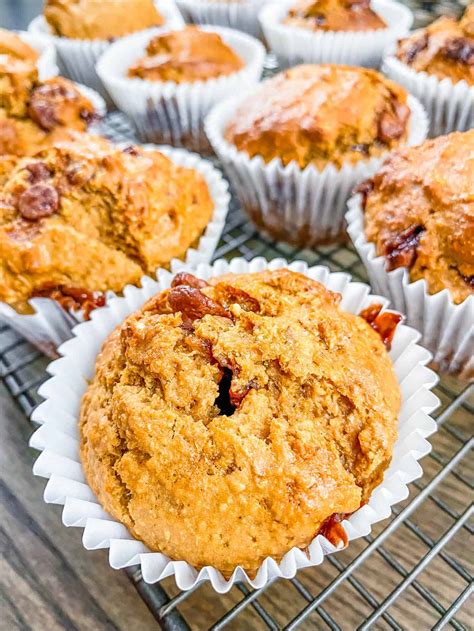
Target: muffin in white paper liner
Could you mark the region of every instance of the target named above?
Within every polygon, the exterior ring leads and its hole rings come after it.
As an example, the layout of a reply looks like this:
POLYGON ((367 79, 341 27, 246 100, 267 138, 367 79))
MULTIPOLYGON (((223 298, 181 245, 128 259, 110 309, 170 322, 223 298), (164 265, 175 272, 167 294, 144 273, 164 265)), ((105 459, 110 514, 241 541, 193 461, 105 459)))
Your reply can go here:
MULTIPOLYGON (((42 425, 32 437, 30 445, 42 451, 32 470, 35 474, 49 479, 44 494, 45 502, 64 505, 63 520, 64 525, 84 528, 83 543, 87 549, 109 548, 109 563, 115 569, 139 564, 145 581, 151 584, 173 574, 179 589, 191 589, 200 581, 209 579, 216 592, 226 593, 236 581, 246 581, 254 588, 260 588, 275 577, 293 578, 298 569, 320 564, 326 555, 338 550, 323 535, 316 535, 306 552, 293 547, 279 562, 267 557, 253 579, 242 568, 237 567, 228 581, 217 569, 208 566, 198 571, 185 561, 174 561, 163 554, 149 551, 144 544, 134 539, 123 525, 113 519, 102 509, 85 479, 79 455, 77 423, 81 398, 94 374, 95 358, 108 334, 147 299, 170 285, 173 274, 160 269, 156 281, 145 277, 141 288, 127 286, 123 297, 110 299, 107 307, 94 311, 91 320, 74 328, 74 337, 60 348, 62 358, 49 365, 48 371, 53 377, 39 389, 45 400, 33 413, 32 419, 42 425)), ((342 522, 349 541, 370 534, 372 524, 390 516, 392 505, 405 499, 410 494, 406 485, 423 474, 418 461, 432 449, 426 438, 436 430, 436 424, 429 414, 440 402, 430 390, 437 382, 436 374, 425 367, 431 354, 416 344, 420 334, 407 326, 398 325, 390 353, 402 395, 398 426, 398 437, 394 446, 393 457, 382 482, 373 492, 369 502, 342 522)), ((185 270, 205 279, 228 272, 243 273, 287 267, 321 282, 329 288, 342 294, 341 308, 357 314, 371 303, 386 303, 385 299, 369 294, 369 286, 351 281, 346 273, 332 273, 324 266, 310 267, 300 260, 289 264, 283 258, 269 262, 259 257, 249 262, 239 258, 228 262, 220 258, 212 266, 201 264, 194 268, 182 263, 172 265, 173 272, 185 270)))
POLYGON ((450 373, 469 380, 474 379, 474 297, 470 296, 460 304, 454 304, 448 288, 433 295, 428 292, 427 283, 423 278, 411 283, 407 268, 400 268, 390 271, 386 271, 386 259, 382 256, 377 256, 374 244, 366 240, 364 229, 364 215, 361 204, 362 196, 356 193, 348 202, 349 211, 346 216, 348 226, 347 230, 355 247, 367 270, 371 285, 377 293, 389 298, 394 308, 406 316, 407 323, 421 333, 420 343, 433 354, 432 366, 439 371, 450 373))
POLYGON ((466 81, 452 82, 449 78, 441 79, 424 71, 418 72, 396 58, 392 53, 384 57, 382 69, 387 76, 404 87, 411 93, 417 97, 426 109, 430 120, 430 138, 456 131, 467 131, 474 126, 474 86, 470 86, 466 81))
MULTIPOLYGON (((31 34, 46 37, 53 43, 56 49, 61 73, 70 78, 86 85, 96 90, 108 101, 109 97, 95 70, 95 66, 99 58, 111 45, 111 41, 98 39, 92 40, 76 39, 56 36, 52 34, 50 27, 43 15, 39 15, 29 24, 28 29, 31 34)), ((172 0, 155 0, 155 4, 159 13, 164 17, 165 23, 159 28, 170 28, 182 26, 183 22, 182 16, 172 0)))
POLYGON ((182 146, 201 153, 210 153, 210 147, 203 129, 204 118, 215 104, 231 94, 239 94, 258 82, 262 72, 265 54, 265 50, 261 42, 246 34, 230 29, 203 25, 202 30, 219 34, 224 42, 236 52, 246 65, 237 72, 205 81, 186 82, 178 84, 173 82, 150 81, 139 78, 128 78, 127 73, 130 66, 145 54, 145 49, 153 35, 164 32, 164 29, 153 29, 132 35, 113 44, 101 58, 97 65, 97 72, 118 108, 126 114, 134 124, 141 140, 146 142, 167 143, 176 146, 182 146))
POLYGON ((259 18, 265 38, 282 68, 293 66, 302 63, 334 63, 358 66, 379 67, 385 50, 388 45, 407 34, 413 22, 413 16, 409 8, 394 0, 372 0, 371 7, 387 24, 387 28, 377 30, 359 31, 315 31, 282 23, 291 7, 295 4, 295 0, 280 0, 264 5, 259 14, 259 18))
POLYGON ((227 0, 175 0, 186 22, 194 24, 208 24, 233 28, 247 33, 256 37, 261 37, 262 34, 258 18, 259 12, 266 0, 227 0))
MULTIPOLYGON (((346 202, 355 186, 362 181, 375 173, 386 155, 361 160, 354 165, 347 163, 339 169, 330 163, 322 171, 310 164, 302 170, 294 161, 284 166, 278 157, 267 163, 259 156, 250 157, 246 152, 240 151, 224 137, 226 127, 242 101, 253 92, 249 92, 217 104, 206 119, 205 129, 213 149, 220 159, 245 211, 259 229, 273 238, 302 246, 309 246, 337 241, 345 238, 344 216, 346 209, 346 202)), ((423 108, 417 99, 409 95, 407 103, 411 111, 408 138, 404 144, 417 145, 426 139, 428 121, 423 108)))
MULTIPOLYGON (((84 320, 82 311, 69 312, 65 310, 54 300, 47 298, 32 298, 29 303, 35 312, 30 315, 20 314, 6 303, 0 301, 0 320, 6 323, 50 357, 58 356, 56 350, 59 345, 71 337, 73 327, 84 320)), ((169 147, 145 145, 145 149, 151 149, 160 151, 178 165, 194 169, 204 176, 214 203, 214 210, 211 218, 195 247, 189 247, 184 258, 187 265, 193 266, 210 261, 219 241, 225 222, 230 200, 230 196, 227 183, 218 170, 208 161, 195 154, 182 149, 177 149, 169 147)), ((106 300, 114 296, 114 292, 106 292, 106 300)))
POLYGON ((37 51, 40 54, 37 62, 38 74, 41 81, 49 78, 58 74, 58 68, 56 62, 56 52, 53 44, 47 38, 24 31, 16 31, 17 35, 27 44, 37 51))

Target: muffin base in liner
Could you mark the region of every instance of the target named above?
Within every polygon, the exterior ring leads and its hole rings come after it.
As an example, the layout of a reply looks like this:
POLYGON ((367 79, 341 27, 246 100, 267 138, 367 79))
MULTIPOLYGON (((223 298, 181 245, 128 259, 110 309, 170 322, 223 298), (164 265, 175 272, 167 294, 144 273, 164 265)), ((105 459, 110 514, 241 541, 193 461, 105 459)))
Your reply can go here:
POLYGON ((280 0, 266 5, 260 11, 259 18, 265 38, 282 68, 293 66, 302 63, 334 63, 358 66, 379 67, 386 47, 408 33, 413 21, 413 15, 407 7, 394 0, 373 0, 371 6, 384 20, 389 27, 380 30, 358 31, 318 31, 282 24, 282 20, 286 17, 289 9, 295 4, 294 0, 280 0))
MULTIPOLYGON (((267 163, 259 156, 250 158, 246 152, 240 151, 224 138, 225 128, 239 105, 251 92, 221 103, 214 107, 206 120, 205 128, 212 147, 220 159, 244 209, 257 228, 274 238, 304 247, 337 241, 345 238, 344 216, 346 209, 346 202, 356 185, 376 172, 386 154, 366 160, 360 160, 356 165, 346 164, 339 169, 331 164, 320 171, 311 165, 301 170, 294 161, 283 167, 280 158, 267 163)), ((428 121, 422 106, 414 97, 408 96, 408 104, 411 110, 408 139, 404 144, 415 145, 426 139, 428 121)))
MULTIPOLYGON (((55 46, 61 73, 75 81, 85 84, 100 93, 108 102, 110 98, 96 72, 95 66, 100 57, 110 46, 111 42, 107 40, 85 40, 60 37, 53 35, 48 24, 42 14, 33 19, 28 28, 30 33, 48 38, 55 46)), ((155 0, 156 8, 165 19, 165 23, 159 28, 172 28, 182 26, 184 22, 175 4, 170 0, 155 0)))
POLYGON ((388 55, 383 62, 382 70, 389 78, 403 86, 411 93, 417 97, 426 109, 430 122, 430 138, 456 131, 466 131, 474 127, 474 86, 469 86, 466 80, 454 83, 448 78, 441 80, 434 75, 430 75, 425 72, 417 72, 392 55, 388 55))
MULTIPOLYGON (((0 320, 6 323, 50 357, 57 356, 56 349, 63 342, 71 337, 73 327, 83 320, 82 310, 73 313, 65 310, 54 300, 47 298, 35 298, 28 301, 34 312, 30 315, 20 314, 5 302, 0 302, 0 320)), ((184 150, 167 147, 153 147, 151 149, 159 150, 181 166, 195 169, 204 175, 214 203, 214 210, 211 220, 207 225, 196 246, 188 248, 185 257, 185 262, 191 266, 210 261, 219 241, 225 222, 230 200, 227 182, 213 165, 199 156, 184 150)), ((108 297, 114 296, 113 292, 107 292, 108 297)))
POLYGON ((187 23, 202 25, 207 24, 233 28, 247 33, 253 36, 260 38, 262 34, 258 18, 259 11, 265 3, 265 0, 247 0, 227 1, 201 0, 177 0, 175 1, 187 23))
MULTIPOLYGON (((42 451, 33 468, 35 474, 49 479, 44 494, 45 502, 64 505, 62 517, 64 525, 84 528, 83 543, 86 549, 109 548, 109 563, 115 569, 139 564, 145 582, 153 583, 173 574, 180 590, 192 589, 199 581, 209 580, 217 592, 226 593, 236 581, 245 581, 257 590, 276 577, 292 578, 298 569, 321 564, 325 555, 338 551, 323 535, 317 535, 305 551, 294 547, 278 562, 271 558, 266 558, 253 578, 238 566, 228 580, 216 569, 208 566, 198 571, 185 561, 175 561, 160 553, 149 551, 143 543, 134 539, 123 525, 116 521, 102 509, 85 479, 79 455, 77 423, 81 398, 94 374, 95 358, 108 334, 130 313, 137 309, 150 297, 170 285, 173 274, 160 269, 156 281, 145 277, 141 288, 127 286, 123 297, 111 299, 107 307, 94 311, 90 321, 75 328, 74 337, 60 348, 62 358, 50 365, 47 370, 53 377, 40 388, 40 394, 46 399, 33 413, 32 420, 42 425, 31 438, 31 446, 42 451)), ((437 376, 425 366, 430 358, 429 353, 415 343, 420 335, 408 326, 398 325, 390 353, 402 395, 402 400, 398 423, 398 437, 394 446, 392 462, 386 471, 383 482, 374 490, 368 503, 342 522, 349 541, 370 534, 372 524, 390 516, 392 505, 405 499, 409 493, 408 484, 423 474, 418 461, 432 449, 426 438, 436 430, 436 424, 429 414, 439 404, 439 400, 430 390, 437 382, 437 376)), ((220 259, 211 266, 201 264, 194 268, 179 262, 172 266, 174 271, 187 270, 205 279, 228 272, 243 273, 287 267, 321 282, 329 288, 342 294, 341 308, 356 314, 371 304, 386 303, 385 299, 370 294, 368 285, 352 281, 347 273, 329 273, 328 267, 309 267, 301 260, 288 264, 284 259, 276 259, 269 263, 260 257, 248 262, 238 257, 230 262, 220 259)))
POLYGON ((40 56, 37 62, 38 74, 41 81, 57 75, 59 71, 56 61, 56 52, 54 46, 49 39, 41 36, 24 31, 17 31, 17 33, 22 40, 38 52, 40 56))
POLYGON ((155 29, 132 35, 112 45, 97 64, 97 71, 117 107, 126 114, 135 126, 139 137, 143 142, 166 143, 187 148, 205 154, 213 153, 203 129, 204 118, 216 103, 232 94, 239 94, 257 83, 262 72, 265 54, 264 46, 256 39, 234 30, 210 26, 203 26, 202 30, 218 33, 226 44, 230 46, 245 62, 244 68, 237 72, 210 80, 182 83, 151 81, 126 76, 129 67, 139 58, 145 54, 145 49, 152 35, 166 31, 155 29))
POLYGON ((361 196, 357 193, 348 202, 349 210, 347 214, 348 232, 355 247, 367 270, 371 285, 377 293, 389 298, 394 308, 406 316, 407 324, 417 329, 421 334, 420 344, 427 348, 433 355, 432 366, 439 371, 449 373, 468 380, 474 380, 474 297, 470 296, 460 304, 454 304, 448 289, 430 295, 424 278, 411 283, 407 268, 400 268, 390 271, 386 271, 386 259, 382 256, 377 256, 374 244, 367 241, 364 231, 364 215, 361 204, 361 196))

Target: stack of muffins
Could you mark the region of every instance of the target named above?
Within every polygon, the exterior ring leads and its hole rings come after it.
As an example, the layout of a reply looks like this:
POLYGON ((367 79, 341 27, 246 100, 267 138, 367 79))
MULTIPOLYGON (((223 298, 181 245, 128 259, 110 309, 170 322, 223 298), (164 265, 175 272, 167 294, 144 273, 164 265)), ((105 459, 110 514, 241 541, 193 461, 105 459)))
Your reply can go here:
MULTIPOLYGON (((396 356, 419 367, 429 359, 400 333, 401 316, 364 297, 348 307, 350 293, 342 281, 326 286, 308 273, 266 268, 234 274, 193 266, 171 277, 159 271, 157 285, 148 277, 141 288, 126 289, 187 254, 212 220, 217 200, 202 172, 153 147, 120 146, 86 132, 94 108, 66 78, 39 83, 33 64, 9 60, 0 87, 0 147, 4 146, 0 174, 0 298, 21 315, 42 301, 52 302, 69 315, 93 319, 80 330, 92 337, 94 350, 103 342, 87 390, 81 382, 80 451, 85 476, 102 507, 151 550, 200 569, 211 565, 228 580, 238 566, 253 578, 270 556, 278 564, 294 549, 310 552, 319 534, 329 550, 348 544, 342 521, 368 503, 392 462, 399 414, 405 412, 396 356), (108 292, 125 293, 106 308, 108 292)), ((265 47, 251 35, 221 26, 172 24, 160 15, 160 3, 142 0, 113 0, 103 20, 72 0, 47 0, 45 16, 49 31, 71 76, 78 67, 101 86, 135 126, 141 140, 217 154, 248 217, 263 234, 308 249, 346 240, 346 205, 350 199, 349 232, 376 288, 396 305, 420 329, 440 368, 469 377, 474 374, 466 326, 472 323, 474 208, 474 135, 472 114, 453 117, 444 109, 447 136, 428 141, 428 99, 401 76, 378 72, 387 42, 397 47, 394 57, 412 72, 472 86, 472 13, 410 35, 411 12, 393 0, 303 0, 264 5, 259 16, 267 40, 284 69, 260 84, 265 47), (82 53, 101 47, 101 58, 82 53)), ((210 0, 187 0, 186 5, 213 4, 210 0)))

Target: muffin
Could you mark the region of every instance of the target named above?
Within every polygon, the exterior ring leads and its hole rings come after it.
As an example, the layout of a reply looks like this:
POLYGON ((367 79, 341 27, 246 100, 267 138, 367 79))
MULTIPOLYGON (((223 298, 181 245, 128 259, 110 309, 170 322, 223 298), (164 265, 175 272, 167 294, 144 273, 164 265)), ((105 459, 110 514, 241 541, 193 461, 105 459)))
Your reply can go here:
POLYGON ((199 238, 212 216, 214 204, 204 178, 198 171, 178 166, 157 150, 148 151, 133 147, 120 148, 99 137, 77 134, 73 140, 58 143, 31 158, 24 158, 17 163, 0 189, 0 299, 21 312, 27 311, 27 301, 33 296, 46 296, 56 299, 67 308, 78 308, 101 296, 89 292, 121 291, 126 284, 137 284, 143 274, 152 274, 161 265, 166 265, 174 257, 180 257, 199 238))
POLYGON ((401 395, 392 365, 380 335, 361 317, 344 312, 339 306, 340 295, 303 275, 287 270, 215 277, 208 283, 186 273, 176 275, 171 288, 156 295, 110 334, 97 359, 95 375, 83 397, 80 414, 80 452, 86 479, 104 508, 150 548, 199 568, 210 564, 228 578, 237 565, 253 576, 267 555, 279 561, 293 546, 305 549, 319 532, 330 532, 336 515, 351 513, 369 499, 391 461, 401 395))
POLYGON ((442 17, 426 27, 415 32, 406 38, 400 41, 396 53, 398 59, 418 72, 423 71, 440 79, 447 78, 454 83, 464 80, 470 85, 474 85, 474 5, 467 8, 463 17, 458 21, 449 17, 442 17))
POLYGON ((402 267, 407 268, 411 282, 424 278, 430 295, 448 288, 454 304, 459 304, 474 293, 474 145, 474 130, 464 133, 458 132, 426 142, 419 147, 405 148, 395 152, 387 158, 382 167, 372 179, 362 185, 366 238, 375 245, 377 255, 385 257, 387 271, 402 267))
POLYGON ((14 58, 30 62, 34 64, 38 61, 39 56, 38 52, 24 41, 15 33, 2 28, 0 28, 0 55, 7 55, 14 58))
POLYGON ((89 99, 84 96, 73 83, 61 77, 54 77, 44 81, 39 81, 37 69, 31 62, 0 54, 0 154, 10 154, 18 156, 32 155, 45 148, 52 146, 59 141, 69 137, 72 131, 84 131, 97 117, 93 106, 89 99))
POLYGON ((244 65, 239 56, 224 42, 219 34, 215 32, 204 31, 196 27, 190 26, 184 29, 156 35, 150 41, 146 49, 146 56, 138 60, 128 71, 128 76, 153 81, 170 81, 176 83, 199 81, 205 81, 239 71, 244 65))
POLYGON ((187 23, 202 25, 207 24, 222 27, 227 27, 244 32, 255 37, 261 38, 262 35, 258 19, 258 13, 262 6, 266 5, 266 0, 177 0, 176 3, 187 23))
POLYGON ((287 16, 283 21, 287 25, 319 31, 367 31, 387 28, 387 23, 371 8, 369 0, 298 0, 290 9, 287 16))
POLYGON ((46 0, 44 8, 44 15, 54 35, 71 39, 110 40, 141 30, 164 24, 163 17, 156 8, 153 0, 109 0, 105 2, 100 0, 56 0, 46 0))
POLYGON ((262 86, 255 95, 249 96, 239 107, 226 129, 225 138, 240 151, 245 151, 250 157, 259 156, 267 163, 276 158, 285 166, 294 161, 302 170, 310 164, 321 170, 330 163, 340 168, 346 162, 353 164, 362 159, 377 156, 396 147, 407 139, 409 113, 406 91, 374 70, 326 64, 297 66, 277 75, 262 86))
POLYGON ((134 34, 111 45, 97 65, 97 71, 118 109, 124 112, 136 127, 137 134, 141 141, 183 147, 202 154, 212 153, 203 128, 204 119, 214 104, 226 98, 231 94, 240 94, 257 83, 261 75, 266 51, 259 41, 243 33, 224 28, 205 26, 134 34))

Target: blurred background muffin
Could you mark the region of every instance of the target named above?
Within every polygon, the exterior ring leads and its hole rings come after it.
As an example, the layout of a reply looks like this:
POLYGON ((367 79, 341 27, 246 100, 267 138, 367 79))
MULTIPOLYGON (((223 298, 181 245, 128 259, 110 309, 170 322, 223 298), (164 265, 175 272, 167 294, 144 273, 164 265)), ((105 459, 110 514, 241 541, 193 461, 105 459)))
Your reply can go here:
POLYGON ((332 31, 366 31, 386 28, 387 24, 371 7, 369 0, 298 0, 290 9, 287 16, 283 22, 289 25, 315 30, 332 31))

